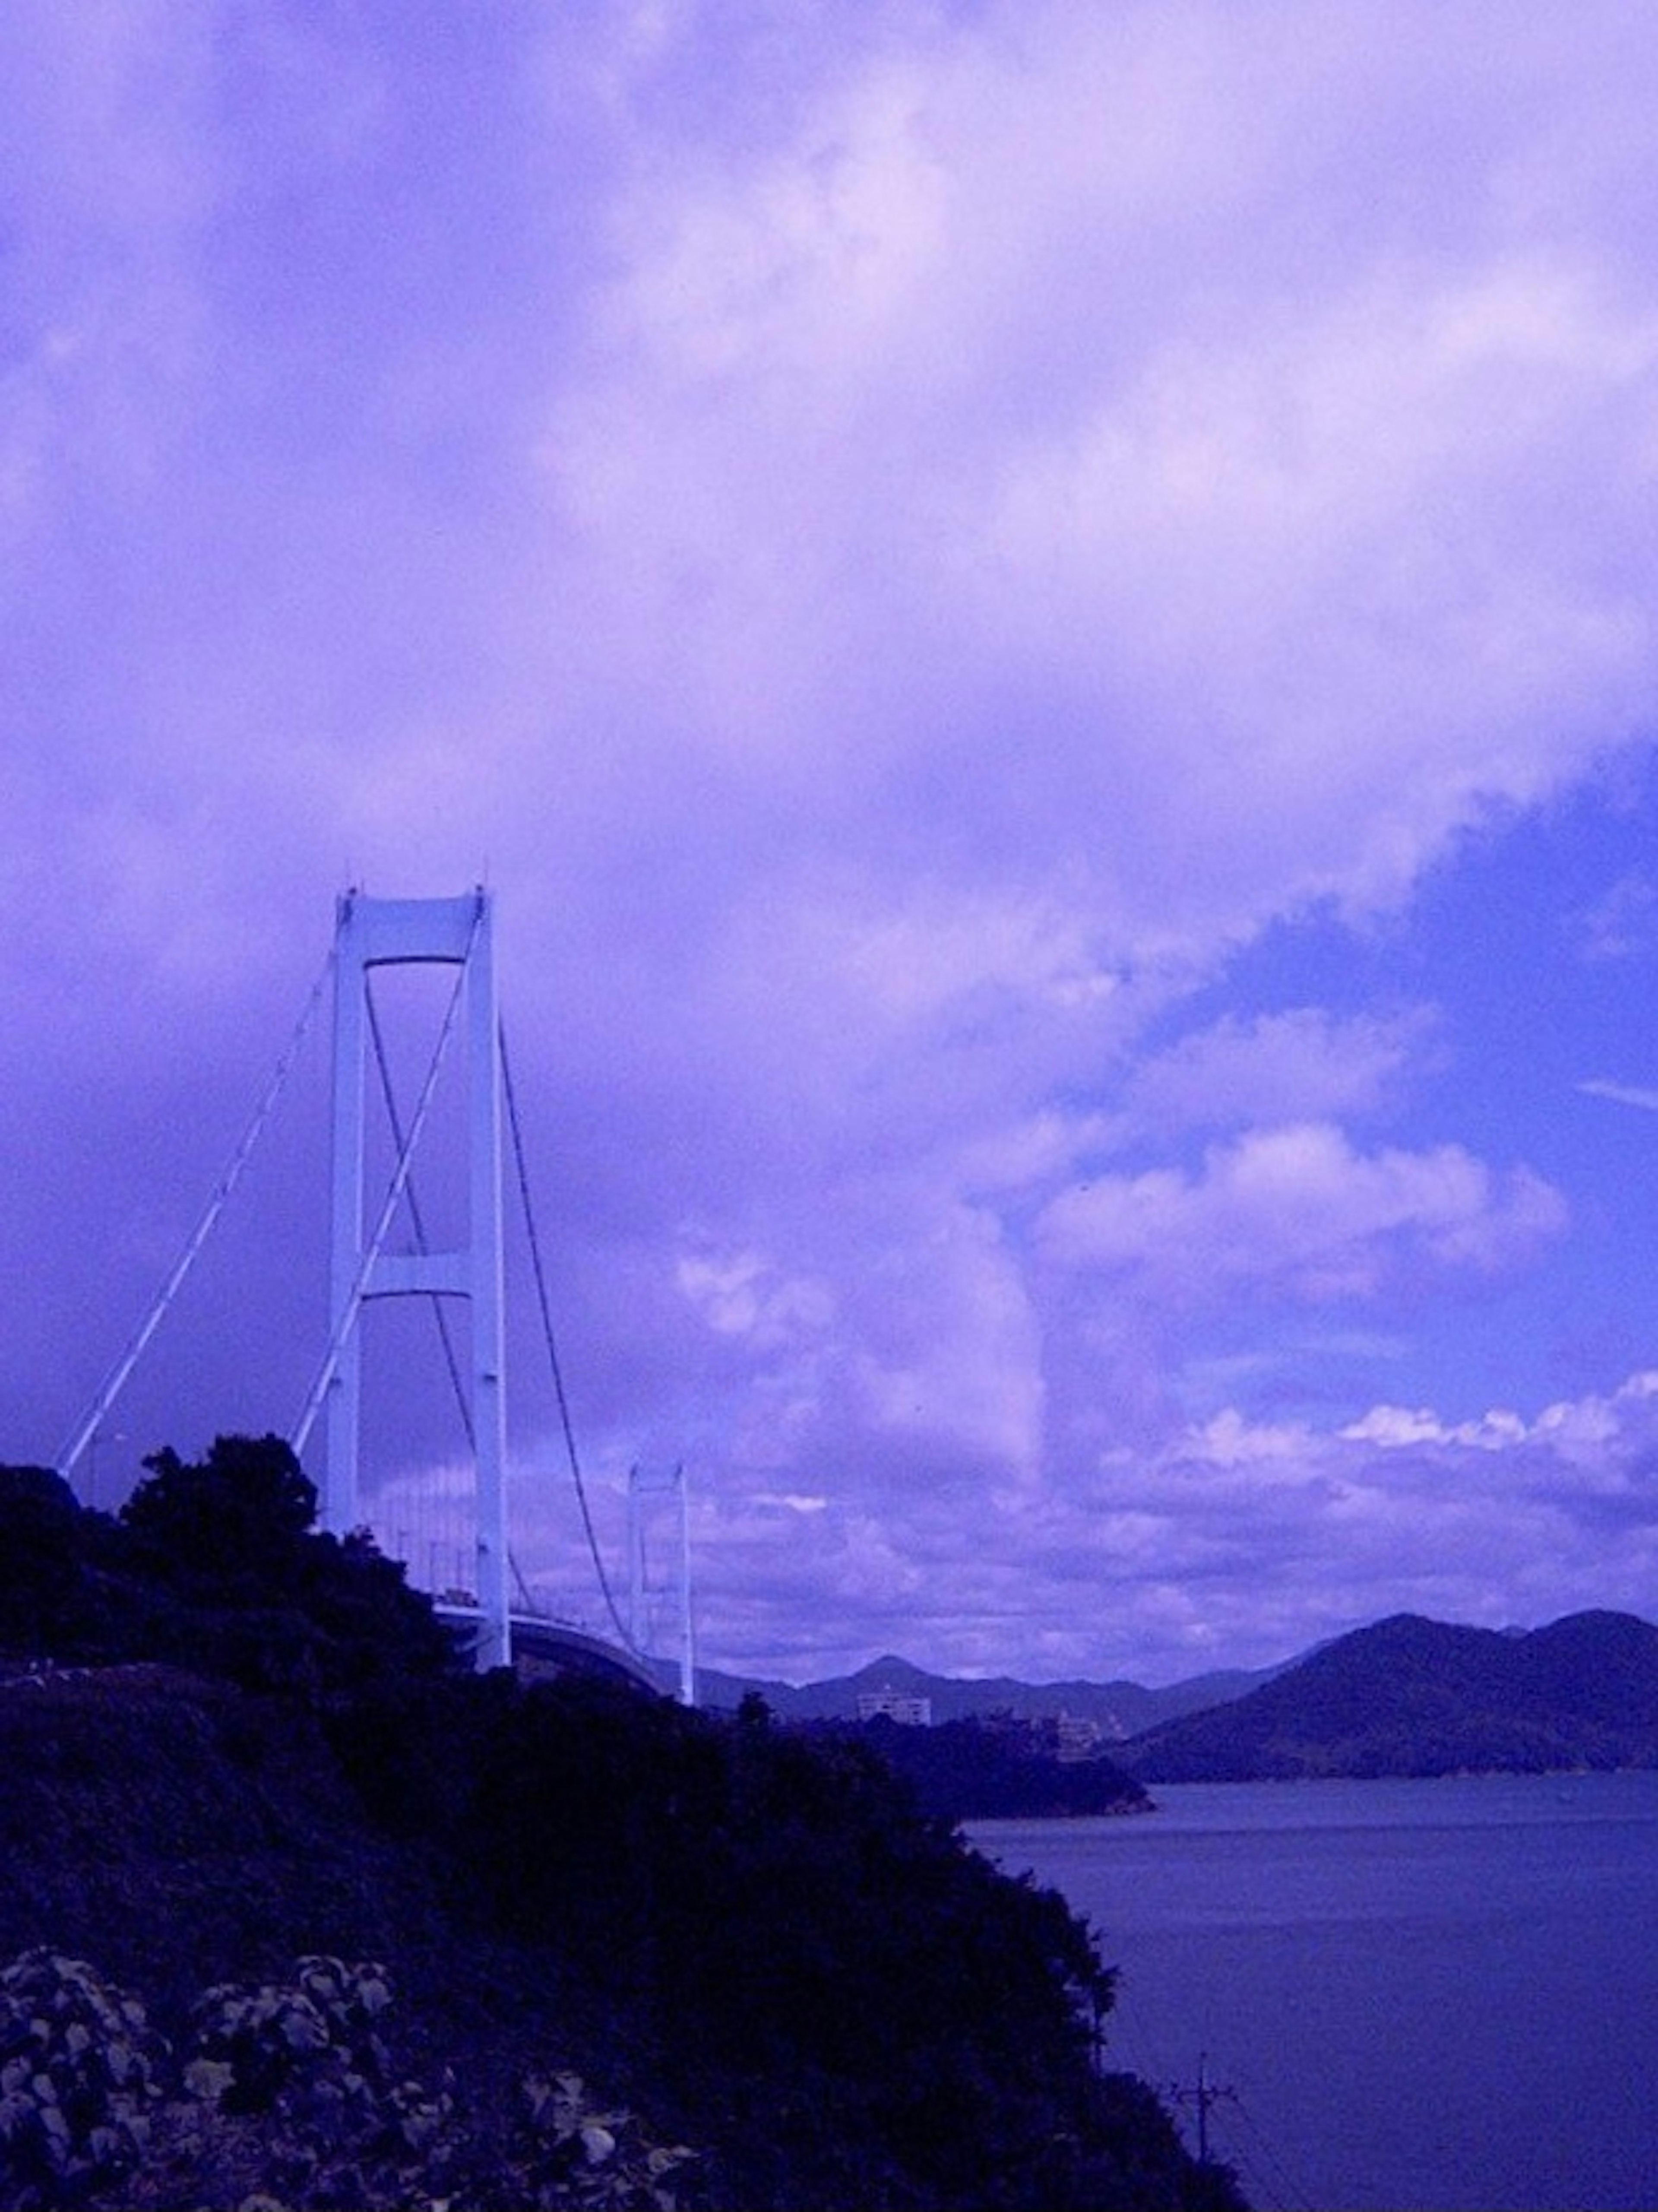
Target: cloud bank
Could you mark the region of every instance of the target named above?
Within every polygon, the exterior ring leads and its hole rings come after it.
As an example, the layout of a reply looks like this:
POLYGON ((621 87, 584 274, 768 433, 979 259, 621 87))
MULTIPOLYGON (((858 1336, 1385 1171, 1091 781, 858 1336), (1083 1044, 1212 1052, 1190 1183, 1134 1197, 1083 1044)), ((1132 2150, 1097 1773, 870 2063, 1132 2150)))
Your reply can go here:
MULTIPOLYGON (((0 422, 0 739, 5 759, 6 1253, 18 1297, 3 1401, 9 1456, 48 1456, 158 1281, 322 957, 336 892, 498 892, 513 1043, 548 1185, 566 1364, 601 1492, 641 1455, 693 1463, 708 1656, 806 1672, 896 1644, 941 1664, 1140 1670, 1260 1658, 1401 1602, 1493 1620, 1641 1594, 1607 1499, 1640 1505, 1644 1389, 1611 1374, 1556 1417, 1542 1350, 1522 1404, 1473 1439, 1465 1405, 1395 1419, 1388 1390, 1572 1267, 1601 1200, 1572 1166, 1455 1106, 1460 970, 1423 890, 1468 852, 1643 757, 1655 665, 1654 52, 1638 9, 1515 7, 1491 29, 1418 5, 815 7, 534 9, 416 20, 388 6, 58 9, 27 0, 0 27, 11 109, 0 422), (1287 951, 1315 920, 1370 962, 1301 974, 1287 951), (1388 932, 1412 957, 1378 983, 1388 932)), ((254 1223, 128 1416, 124 1455, 231 1424, 286 1426, 322 1326, 320 1106, 253 1194, 254 1223)), ((1637 880, 1612 861, 1577 908, 1584 963, 1629 956, 1643 913, 1637 880)), ((526 1568, 574 1605, 570 1510, 535 1477, 524 1512, 526 1568)), ((531 1342, 513 1352, 525 1468, 557 1457, 531 1342)), ((390 1424, 386 1497, 443 1451, 390 1424)))

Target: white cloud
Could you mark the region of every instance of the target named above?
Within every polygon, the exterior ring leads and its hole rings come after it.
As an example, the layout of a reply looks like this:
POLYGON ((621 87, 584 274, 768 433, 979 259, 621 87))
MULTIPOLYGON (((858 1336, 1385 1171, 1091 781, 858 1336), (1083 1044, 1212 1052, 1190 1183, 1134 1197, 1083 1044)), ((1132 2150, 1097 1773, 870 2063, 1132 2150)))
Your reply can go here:
POLYGON ((1192 1129, 1372 1117, 1397 1095, 1407 1069, 1418 1070, 1432 1046, 1432 1018, 1425 1012, 1339 1020, 1320 1009, 1305 1007, 1248 1019, 1230 1013, 1158 1054, 1140 1058, 1127 1075, 1125 1133, 1166 1141, 1192 1129))
POLYGON ((1211 1149, 1199 1174, 1163 1168, 1133 1175, 1102 1175, 1055 1199, 1039 1229, 1043 1253, 1060 1267, 1133 1273, 1157 1295, 1206 1302, 1234 1296, 1241 1285, 1310 1303, 1370 1297, 1450 1272, 1497 1273, 1526 1259, 1565 1225, 1560 1195, 1525 1168, 1498 1175, 1455 1145, 1415 1154, 1392 1149, 1361 1154, 1333 1125, 1304 1123, 1250 1132, 1230 1146, 1211 1149))
POLYGON ((713 1330, 725 1335, 739 1337, 756 1351, 765 1352, 791 1343, 803 1333, 822 1329, 833 1319, 834 1302, 826 1285, 810 1279, 782 1279, 759 1253, 743 1250, 726 1256, 693 1251, 681 1257, 676 1272, 679 1288, 713 1330))
MULTIPOLYGON (((1510 1281, 1567 1237, 1566 1189, 1457 1121, 1399 1131, 1424 1073, 1456 1044, 1404 984, 1384 1006, 1238 1001, 1230 957, 1319 898, 1354 920, 1399 902, 1472 824, 1568 787, 1645 728, 1655 677, 1658 323, 1649 301, 1655 67, 1638 10, 1514 7, 1502 36, 1427 7, 1012 4, 908 11, 677 9, 248 21, 224 37, 191 0, 148 10, 16 9, 0 31, 16 112, 9 235, 17 326, 0 387, 0 532, 20 586, 1 622, 11 915, 0 978, 15 1065, 5 1224, 15 1268, 38 1280, 7 1375, 7 1418, 39 1451, 67 1424, 74 1364, 123 1340, 173 1201, 209 1173, 322 952, 332 892, 499 890, 510 1030, 550 1170, 582 1396, 613 1455, 689 1438, 734 1472, 705 1505, 711 1572, 733 1642, 818 1632, 826 1616, 987 1657, 1017 1632, 1054 1660, 1094 1649, 1086 1611, 1181 1648, 1329 1616, 1345 1528, 1374 1589, 1426 1588, 1388 1497, 1622 1449, 1633 1404, 1529 1424, 1380 1409, 1337 1438, 1228 1403, 1229 1316, 1370 1304, 1415 1320, 1510 1281), (1185 1377, 1203 1371, 1211 1426, 1164 1462, 1185 1377), (1283 1611, 1248 1563, 1263 1485, 1283 1611)), ((228 1299, 242 1340, 177 1370, 158 1418, 188 1427, 264 1374, 265 1313, 228 1299)), ((1649 901, 1632 877, 1586 912, 1592 942, 1632 957, 1649 901)), ((276 1206, 259 1272, 274 1285, 317 1278, 294 1202, 276 1206)), ((1523 1544, 1491 1535, 1494 1589, 1524 1587, 1523 1544)))
POLYGON ((1629 1105, 1648 1111, 1658 1110, 1658 1090, 1600 1079, 1591 1079, 1580 1082, 1576 1088, 1584 1095, 1629 1105))
MULTIPOLYGON (((1260 57, 1137 13, 1128 28, 1043 11, 1010 56, 995 38, 967 34, 917 66, 886 50, 831 76, 746 162, 724 149, 687 180, 644 169, 617 243, 624 270, 604 303, 604 377, 565 403, 549 447, 580 520, 589 586, 607 573, 671 657, 681 714, 750 776, 831 784, 854 838, 903 843, 905 805, 941 806, 953 842, 992 870, 1065 853, 1099 925, 1141 950, 1246 929, 1285 900, 1328 890, 1357 904, 1400 896, 1421 863, 1489 795, 1542 793, 1641 712, 1654 652, 1642 594, 1606 589, 1604 526, 1629 516, 1649 471, 1658 325, 1588 237, 1466 226, 1461 208, 1422 209, 1407 251, 1389 229, 1391 149, 1366 132, 1320 183, 1340 248, 1310 253, 1297 129, 1319 101, 1323 155, 1336 161, 1333 117, 1374 94, 1363 41, 1345 54, 1320 40, 1241 103, 1228 74, 1260 57), (1365 235, 1365 195, 1381 188, 1383 218, 1365 235)), ((1438 90, 1404 71, 1383 94, 1403 112, 1438 90)), ((1540 58, 1523 39, 1507 65, 1527 86, 1540 58)))

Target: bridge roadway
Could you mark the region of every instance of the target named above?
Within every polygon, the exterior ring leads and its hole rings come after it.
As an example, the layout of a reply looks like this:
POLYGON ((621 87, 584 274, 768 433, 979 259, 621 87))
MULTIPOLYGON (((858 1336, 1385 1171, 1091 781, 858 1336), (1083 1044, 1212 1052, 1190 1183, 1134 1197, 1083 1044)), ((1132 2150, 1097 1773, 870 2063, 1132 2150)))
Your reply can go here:
MULTIPOLYGON (((659 1695, 668 1694, 667 1686, 639 1656, 573 1626, 533 1614, 513 1613, 509 1619, 515 1668, 527 1680, 573 1674, 626 1685, 659 1695)), ((434 1607, 439 1618, 460 1638, 477 1627, 480 1616, 476 1608, 440 1601, 434 1607)))

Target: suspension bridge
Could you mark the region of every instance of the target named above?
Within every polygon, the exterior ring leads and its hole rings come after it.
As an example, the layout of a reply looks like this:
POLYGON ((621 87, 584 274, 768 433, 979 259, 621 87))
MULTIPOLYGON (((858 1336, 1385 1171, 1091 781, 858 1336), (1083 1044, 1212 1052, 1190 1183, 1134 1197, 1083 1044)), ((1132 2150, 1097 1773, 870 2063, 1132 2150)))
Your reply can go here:
MULTIPOLYGON (((685 1474, 633 1468, 628 1490, 629 1609, 624 1618, 600 1550, 557 1349, 519 1098, 498 1002, 493 896, 482 888, 453 899, 380 899, 351 890, 337 900, 333 942, 288 1042, 222 1174, 140 1324, 59 1451, 58 1469, 71 1483, 234 1196, 287 1089, 306 1040, 331 997, 332 1024, 327 1330, 288 1441, 302 1462, 319 1427, 325 1446, 319 1505, 323 1529, 340 1537, 365 1524, 362 1457, 366 1310, 382 1301, 422 1301, 433 1313, 436 1348, 458 1411, 470 1468, 470 1561, 441 1588, 434 1547, 426 1576, 440 1613, 468 1642, 480 1670, 506 1665, 620 1673, 657 1686, 664 1667, 646 1650, 645 1525, 673 1516, 678 1694, 689 1704, 695 1690, 685 1474), (504 1235, 509 1164, 527 1241, 537 1321, 585 1545, 607 1623, 598 1634, 536 1608, 512 1547, 507 1413, 504 1235), (407 1112, 398 1092, 376 977, 405 969, 452 970, 438 1030, 407 1112), (465 1173, 459 1228, 434 1234, 415 1171, 433 1122, 444 1067, 458 1052, 465 1061, 459 1135, 465 1173)), ((407 1542, 386 1544, 417 1581, 422 1579, 407 1542)))

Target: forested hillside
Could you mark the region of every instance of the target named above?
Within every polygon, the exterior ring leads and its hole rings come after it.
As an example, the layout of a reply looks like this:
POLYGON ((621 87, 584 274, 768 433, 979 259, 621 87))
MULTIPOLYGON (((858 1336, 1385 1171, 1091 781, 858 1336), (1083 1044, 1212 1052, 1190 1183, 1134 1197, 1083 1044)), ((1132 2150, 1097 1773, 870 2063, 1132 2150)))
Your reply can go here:
POLYGON ((198 1465, 164 1453, 118 1520, 87 1511, 42 1470, 0 1470, 0 1757, 3 1760, 0 1975, 0 2205, 241 2205, 258 2190, 276 2205, 732 2207, 1230 2207, 1230 2178, 1190 2160, 1151 2093, 1095 2062, 1102 2023, 1108 2069, 1111 1981, 1089 1933, 1054 1894, 999 1876, 860 1743, 811 1743, 757 1705, 719 1720, 629 1692, 465 1674, 427 1605, 369 1543, 314 1535, 311 1485, 276 1440, 222 1439, 198 1465))
POLYGON ((1578 1613, 1526 1634, 1509 1634, 1400 1614, 1337 1639, 1233 1705, 1160 1726, 1117 1750, 1127 1765, 1151 1782, 1399 1776, 1658 1766, 1658 1628, 1630 1615, 1601 1611, 1578 1613))
POLYGON ((830 1745, 850 1737, 872 1749, 908 1784, 922 1811, 954 1821, 1109 1815, 1151 1811, 1152 1802, 1141 1784, 1102 1754, 1063 1762, 1027 1727, 966 1718, 924 1726, 908 1726, 879 1716, 865 1723, 808 1723, 805 1732, 811 1740, 830 1745))
MULTIPOLYGON (((1283 1669, 1210 1671, 1157 1689, 1121 1678, 1102 1682, 1081 1678, 1035 1683, 1007 1675, 953 1677, 932 1672, 889 1653, 869 1662, 852 1674, 797 1685, 759 1677, 737 1677, 701 1667, 697 1669, 698 1703, 735 1709, 745 1693, 759 1693, 782 1719, 842 1721, 856 1717, 861 1693, 894 1689, 927 1698, 935 1724, 1008 1715, 1031 1721, 1066 1716, 1093 1721, 1108 1744, 1142 1733, 1161 1723, 1240 1697, 1283 1669)), ((671 1670, 664 1669, 664 1684, 671 1680, 671 1670)))

